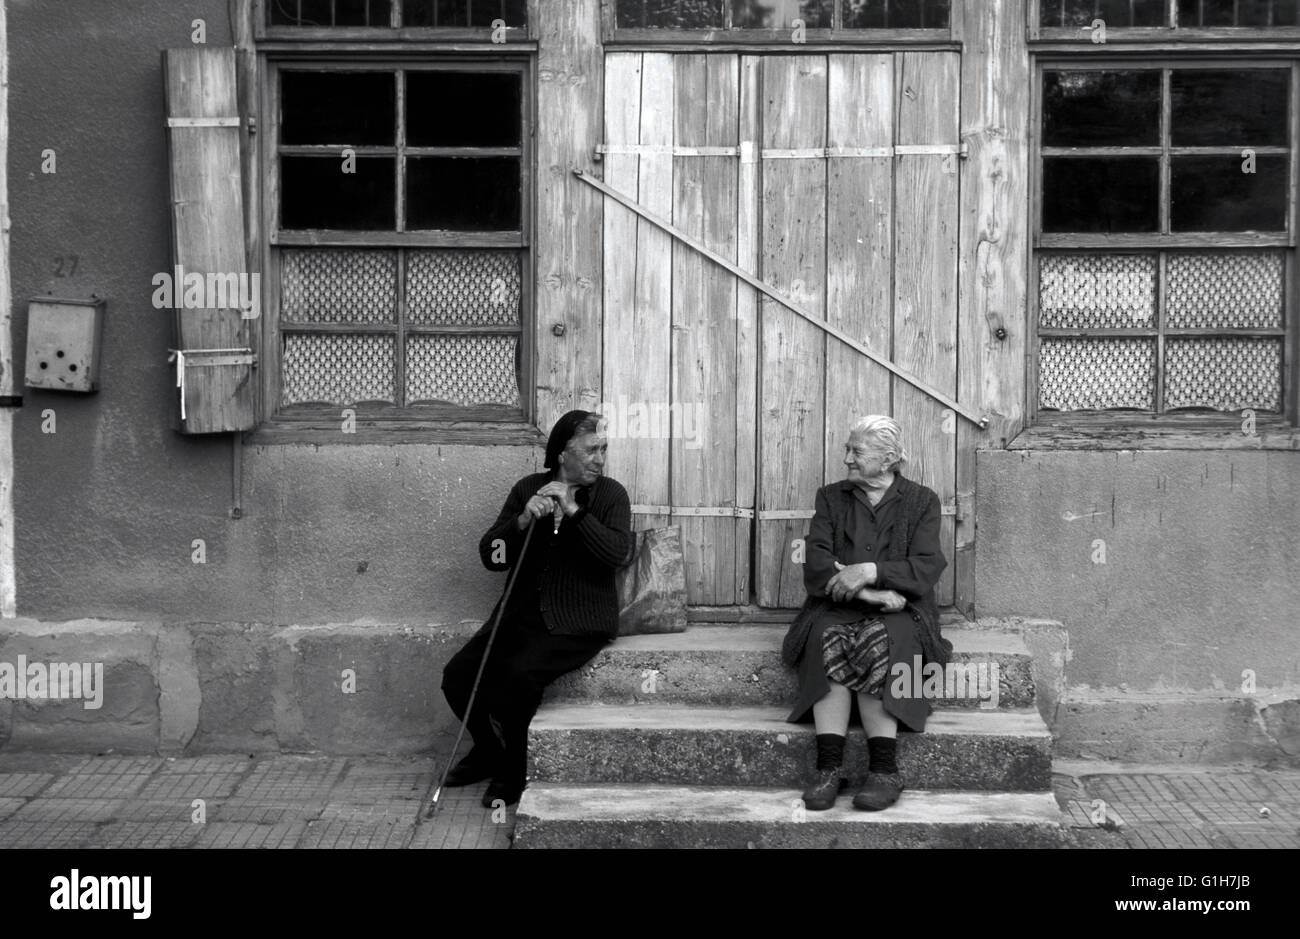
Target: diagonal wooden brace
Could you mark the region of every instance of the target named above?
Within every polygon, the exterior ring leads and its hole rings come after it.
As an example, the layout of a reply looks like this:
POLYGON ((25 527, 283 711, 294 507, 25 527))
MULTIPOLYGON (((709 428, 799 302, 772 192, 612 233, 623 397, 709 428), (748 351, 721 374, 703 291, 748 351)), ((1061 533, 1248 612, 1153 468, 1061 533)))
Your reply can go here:
POLYGON ((630 198, 582 171, 574 169, 573 173, 579 179, 608 196, 723 268, 788 309, 888 370, 895 375, 964 417, 982 429, 988 427, 989 419, 971 410, 897 366, 887 359, 871 350, 843 331, 803 310, 788 298, 780 294, 772 287, 706 247, 700 242, 644 208, 630 198))

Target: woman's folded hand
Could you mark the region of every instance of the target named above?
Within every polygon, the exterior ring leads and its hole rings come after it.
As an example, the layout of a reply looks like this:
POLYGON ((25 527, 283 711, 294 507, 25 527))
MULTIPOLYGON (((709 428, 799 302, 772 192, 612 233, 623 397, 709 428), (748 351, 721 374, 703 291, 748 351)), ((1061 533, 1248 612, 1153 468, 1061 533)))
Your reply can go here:
POLYGON ((885 612, 897 612, 903 609, 908 601, 904 596, 893 590, 879 590, 868 588, 863 588, 855 595, 855 599, 881 606, 885 612))
POLYGON ((857 596, 859 592, 875 579, 875 565, 871 563, 844 565, 835 561, 836 572, 827 583, 826 592, 837 602, 847 602, 857 596))

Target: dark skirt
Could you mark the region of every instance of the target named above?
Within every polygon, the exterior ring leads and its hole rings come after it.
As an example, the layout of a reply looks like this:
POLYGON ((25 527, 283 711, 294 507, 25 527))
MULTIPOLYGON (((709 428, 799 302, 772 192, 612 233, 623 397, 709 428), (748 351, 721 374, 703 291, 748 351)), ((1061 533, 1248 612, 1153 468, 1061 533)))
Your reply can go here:
MULTIPOLYGON (((905 663, 910 672, 917 657, 923 653, 917 631, 919 626, 907 610, 894 613, 882 613, 878 616, 884 623, 889 635, 890 666, 881 695, 885 712, 899 720, 900 729, 918 733, 923 731, 932 707, 928 700, 910 695, 899 697, 894 695, 895 686, 893 668, 896 663, 905 663)), ((796 663, 798 686, 795 705, 787 718, 789 722, 801 723, 812 721, 812 706, 829 692, 830 686, 822 651, 825 630, 830 624, 823 621, 812 624, 802 655, 796 663)), ((911 681, 902 684, 911 689, 911 681)))

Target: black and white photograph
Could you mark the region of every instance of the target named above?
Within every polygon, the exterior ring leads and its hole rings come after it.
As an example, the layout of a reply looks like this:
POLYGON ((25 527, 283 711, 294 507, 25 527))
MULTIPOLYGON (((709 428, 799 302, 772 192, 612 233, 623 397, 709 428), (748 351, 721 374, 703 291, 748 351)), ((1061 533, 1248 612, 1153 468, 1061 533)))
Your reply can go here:
MULTIPOLYGON (((1296 239, 1300 144, 1300 0, 0 0, 0 865, 20 873, 5 906, 60 922, 192 922, 189 870, 240 899, 320 893, 319 876, 355 877, 361 897, 392 870, 387 909, 443 915, 425 900, 487 883, 610 877, 625 858, 654 899, 678 877, 714 900, 788 877, 790 855, 736 854, 730 883, 706 851, 940 850, 927 869, 972 871, 966 901, 1005 886, 1080 892, 1058 915, 1173 924, 1198 914, 1231 931, 1272 905, 1260 893, 1300 846, 1300 320, 1296 239)), ((905 854, 861 855, 841 875, 917 903, 939 890, 905 854)))

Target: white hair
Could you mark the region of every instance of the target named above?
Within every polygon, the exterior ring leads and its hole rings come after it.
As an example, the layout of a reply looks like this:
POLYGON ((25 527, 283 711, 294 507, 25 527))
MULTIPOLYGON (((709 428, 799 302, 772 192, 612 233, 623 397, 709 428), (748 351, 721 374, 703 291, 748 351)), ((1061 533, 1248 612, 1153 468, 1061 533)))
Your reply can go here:
POLYGON ((902 443, 902 433, 900 425, 891 417, 884 415, 867 415, 857 419, 850 428, 850 433, 863 435, 896 455, 896 459, 889 469, 896 469, 909 458, 902 443))

